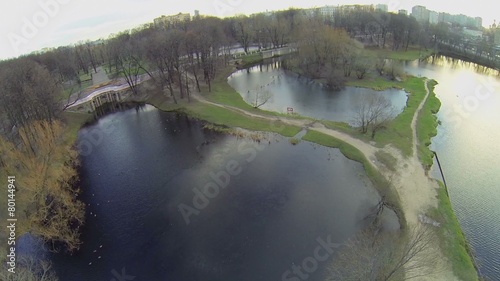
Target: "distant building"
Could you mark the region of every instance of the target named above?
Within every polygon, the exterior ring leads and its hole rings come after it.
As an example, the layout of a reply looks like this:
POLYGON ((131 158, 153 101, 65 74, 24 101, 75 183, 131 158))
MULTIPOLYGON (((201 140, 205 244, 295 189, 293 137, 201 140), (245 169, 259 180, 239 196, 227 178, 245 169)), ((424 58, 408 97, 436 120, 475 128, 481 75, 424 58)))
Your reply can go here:
POLYGON ((376 6, 376 10, 378 10, 384 12, 388 12, 388 5, 386 4, 377 4, 376 6))
POLYGON ((401 9, 397 12, 400 14, 408 16, 408 11, 404 9, 401 9))
POLYGON ((194 13, 194 18, 199 18, 200 16, 199 10, 195 10, 194 13))
POLYGON ((466 27, 463 31, 463 34, 469 39, 479 40, 480 39, 483 37, 483 33, 482 31, 467 29, 466 27))
POLYGON ((343 5, 339 7, 340 11, 344 12, 355 11, 360 11, 371 12, 375 10, 375 9, 373 5, 361 5, 358 4, 354 5, 343 5))
POLYGON ((423 6, 414 6, 412 9, 412 14, 411 14, 416 20, 420 22, 425 23, 429 22, 430 11, 425 8, 427 7, 423 6))
POLYGON ((319 8, 319 12, 323 17, 332 19, 334 16, 337 7, 333 6, 326 6, 319 8))
POLYGON ((500 46, 500 28, 496 28, 494 32, 494 44, 498 46, 500 46))
POLYGON ((179 13, 179 14, 167 16, 164 15, 158 18, 154 19, 154 23, 155 27, 167 27, 170 25, 174 25, 181 22, 190 21, 191 19, 190 14, 188 13, 179 13))
POLYGON ((454 15, 454 21, 456 22, 453 22, 462 26, 466 26, 467 24, 467 18, 469 18, 465 15, 462 14, 458 15, 454 15))
POLYGON ((429 23, 431 24, 435 24, 439 23, 439 14, 437 12, 433 11, 429 11, 429 23))
POLYGON ((477 28, 481 28, 483 25, 483 21, 481 17, 475 17, 474 20, 476 29, 477 28))
POLYGON ((452 18, 451 14, 447 13, 441 12, 438 17, 438 22, 450 23, 452 22, 452 18))

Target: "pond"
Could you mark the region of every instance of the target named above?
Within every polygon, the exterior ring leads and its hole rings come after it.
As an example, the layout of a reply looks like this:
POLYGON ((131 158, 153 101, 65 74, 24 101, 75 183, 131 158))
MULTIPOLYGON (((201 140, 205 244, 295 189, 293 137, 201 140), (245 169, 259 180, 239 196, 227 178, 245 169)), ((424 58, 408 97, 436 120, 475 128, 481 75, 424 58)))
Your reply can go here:
POLYGON ((286 113, 289 107, 293 108, 293 112, 305 116, 342 122, 352 123, 356 115, 356 111, 368 95, 382 95, 389 99, 393 106, 393 114, 396 115, 402 112, 407 103, 407 93, 402 90, 393 89, 382 91, 376 91, 364 88, 348 87, 340 91, 334 91, 326 90, 320 85, 316 83, 312 83, 308 80, 304 78, 299 78, 295 75, 283 70, 279 61, 256 66, 235 72, 228 78, 228 82, 234 89, 240 93, 244 100, 253 105, 257 96, 258 103, 263 100, 264 96, 270 97, 268 101, 259 108, 284 113, 286 113))
MULTIPOLYGON (((203 123, 179 114, 161 112, 150 105, 104 116, 95 124, 80 130, 79 144, 89 143, 82 152, 82 199, 87 205, 86 224, 83 230, 81 250, 72 256, 52 254, 51 259, 61 281, 113 280, 122 273, 140 280, 281 280, 283 274, 312 255, 316 247, 330 243, 341 243, 366 226, 366 218, 373 210, 380 198, 367 177, 361 164, 347 159, 338 150, 324 147, 303 141, 293 147, 287 138, 272 134, 261 134, 258 142, 217 133, 203 128, 203 123)), ((323 280, 325 270, 333 257, 335 252, 328 259, 319 263, 317 269, 310 272, 309 280, 323 280)), ((393 211, 385 211, 384 218, 386 228, 398 229, 397 219, 393 211)))

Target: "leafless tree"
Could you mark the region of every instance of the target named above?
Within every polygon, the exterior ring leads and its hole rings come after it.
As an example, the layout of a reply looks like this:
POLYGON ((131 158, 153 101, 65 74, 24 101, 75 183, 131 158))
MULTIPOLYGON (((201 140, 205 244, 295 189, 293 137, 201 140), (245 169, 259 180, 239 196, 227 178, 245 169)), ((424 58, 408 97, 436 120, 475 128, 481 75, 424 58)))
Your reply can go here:
POLYGON ((419 277, 432 275, 433 264, 437 262, 437 257, 431 248, 432 242, 435 238, 434 230, 429 226, 420 224, 404 230, 392 232, 380 230, 377 226, 371 227, 361 233, 354 238, 348 241, 333 262, 330 268, 327 280, 337 280, 348 281, 352 280, 375 281, 408 280, 419 277))
POLYGON ((358 107, 355 114, 354 121, 355 125, 359 127, 362 133, 365 134, 371 129, 371 137, 374 138, 377 131, 386 126, 389 120, 392 118, 394 110, 390 101, 385 96, 372 94, 365 98, 358 107))
POLYGON ((398 78, 396 77, 401 77, 404 75, 404 71, 402 63, 397 61, 391 61, 390 63, 386 65, 385 70, 385 71, 389 76, 392 80, 394 80, 398 78))
POLYGON ((363 79, 368 72, 370 71, 374 64, 374 60, 372 56, 365 52, 362 52, 356 61, 354 65, 354 70, 358 79, 363 79))
POLYGON ((62 87, 58 82, 45 67, 34 61, 29 58, 21 58, 13 61, 3 62, 0 66, 0 105, 9 120, 11 127, 15 126, 19 127, 24 125, 33 120, 53 120, 60 111, 60 107, 59 98, 62 92, 62 87))
POLYGON ((253 101, 252 105, 254 108, 258 108, 265 104, 270 100, 272 96, 269 90, 268 90, 261 86, 260 89, 256 90, 255 93, 254 101, 253 101))
POLYGON ((377 72, 378 72, 380 76, 382 76, 384 72, 387 60, 384 58, 380 56, 376 59, 375 66, 375 68, 377 72))
POLYGON ((245 53, 248 54, 248 50, 251 43, 255 35, 256 34, 253 34, 252 24, 253 24, 251 19, 245 16, 240 16, 236 18, 235 17, 235 22, 234 27, 236 35, 237 41, 240 43, 243 48, 245 53))
POLYGON ((16 269, 14 274, 9 272, 3 268, 0 272, 0 280, 7 281, 57 281, 58 279, 54 271, 50 262, 42 260, 36 260, 32 257, 21 256, 18 260, 16 269))

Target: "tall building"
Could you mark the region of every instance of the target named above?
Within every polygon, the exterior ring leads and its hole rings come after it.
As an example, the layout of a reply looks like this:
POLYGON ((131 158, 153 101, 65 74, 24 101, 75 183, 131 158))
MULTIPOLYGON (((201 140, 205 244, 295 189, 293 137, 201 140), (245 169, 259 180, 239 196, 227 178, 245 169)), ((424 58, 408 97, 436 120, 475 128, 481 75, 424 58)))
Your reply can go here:
POLYGON ((466 26, 468 22, 468 17, 465 15, 461 14, 457 16, 457 21, 456 23, 462 26, 466 26))
POLYGON ((496 28, 494 32, 494 43, 496 46, 500 46, 500 28, 496 28))
POLYGON ((475 17, 474 19, 475 27, 477 28, 481 28, 483 25, 483 21, 481 17, 475 17))
POLYGON ((429 23, 432 24, 437 24, 439 21, 439 14, 437 12, 433 11, 429 11, 429 23))
POLYGON ((319 12, 323 17, 328 18, 333 18, 336 10, 336 7, 334 6, 325 6, 320 8, 319 7, 319 12))
POLYGON ((388 12, 388 5, 386 4, 377 4, 376 6, 376 10, 378 10, 384 12, 388 12))
POLYGON ((427 7, 423 6, 414 6, 412 9, 412 14, 411 14, 417 21, 425 23, 429 22, 430 11, 425 8, 427 7))

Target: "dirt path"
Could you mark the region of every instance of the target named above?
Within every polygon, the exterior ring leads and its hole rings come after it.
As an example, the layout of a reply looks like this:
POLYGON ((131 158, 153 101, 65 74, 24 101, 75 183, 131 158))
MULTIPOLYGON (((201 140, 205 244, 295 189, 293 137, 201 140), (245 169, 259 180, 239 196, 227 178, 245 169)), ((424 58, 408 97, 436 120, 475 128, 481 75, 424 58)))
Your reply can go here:
MULTIPOLYGON (((381 149, 363 141, 341 132, 327 128, 323 124, 317 123, 312 123, 307 120, 302 120, 271 116, 266 116, 253 113, 231 106, 219 104, 209 101, 197 94, 193 94, 193 98, 201 102, 228 109, 251 117, 279 121, 290 125, 294 125, 313 130, 329 135, 348 143, 352 145, 362 152, 370 161, 388 180, 392 182, 398 193, 402 202, 407 223, 411 226, 420 224, 419 215, 424 214, 432 207, 437 207, 438 204, 436 188, 440 188, 436 182, 428 177, 418 157, 418 147, 416 126, 418 120, 418 116, 426 101, 430 93, 428 86, 428 82, 426 79, 425 83, 426 95, 424 99, 417 109, 411 123, 411 127, 413 131, 413 152, 411 157, 404 157, 400 151, 389 145, 381 149), (397 159, 398 163, 396 172, 387 171, 376 159, 375 153, 380 150, 386 151, 392 155, 397 159)), ((422 281, 450 281, 458 280, 454 275, 450 264, 447 259, 445 254, 441 252, 438 239, 435 239, 429 250, 429 256, 433 255, 437 256, 437 260, 433 265, 433 274, 428 276, 412 279, 422 281)))
MULTIPOLYGON (((419 215, 424 215, 429 208, 438 207, 437 190, 439 186, 437 182, 428 177, 418 157, 418 149, 417 126, 418 116, 429 96, 430 92, 428 88, 428 80, 425 81, 426 96, 417 109, 411 123, 413 134, 412 146, 413 152, 411 157, 405 158, 400 151, 390 146, 386 146, 383 150, 394 156, 398 161, 398 165, 397 172, 391 174, 386 171, 380 170, 386 178, 391 179, 394 186, 399 194, 407 222, 410 227, 420 224, 419 215)), ((440 280, 447 281, 458 280, 454 274, 451 265, 446 256, 440 249, 439 241, 436 238, 426 254, 429 257, 434 256, 436 260, 433 264, 432 275, 413 279, 421 281, 440 280)))

